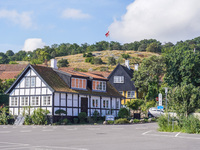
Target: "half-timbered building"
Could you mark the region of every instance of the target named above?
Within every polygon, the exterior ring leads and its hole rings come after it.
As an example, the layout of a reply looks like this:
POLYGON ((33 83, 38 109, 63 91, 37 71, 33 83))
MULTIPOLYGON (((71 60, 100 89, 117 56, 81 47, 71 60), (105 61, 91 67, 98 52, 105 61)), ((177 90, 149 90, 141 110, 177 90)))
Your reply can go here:
POLYGON ((67 113, 67 117, 72 117, 77 116, 81 112, 86 112, 88 116, 92 116, 95 110, 98 111, 101 116, 105 116, 107 114, 111 114, 117 116, 119 110, 121 105, 121 101, 122 95, 109 83, 107 79, 102 76, 90 73, 79 72, 68 70, 65 68, 57 69, 57 63, 53 59, 51 67, 48 67, 36 65, 28 65, 13 84, 6 92, 6 94, 9 94, 9 109, 12 115, 17 115, 22 114, 24 107, 30 106, 29 114, 31 114, 35 109, 40 108, 45 109, 50 111, 49 116, 55 119, 57 115, 55 114, 56 110, 61 109, 65 110, 67 113))

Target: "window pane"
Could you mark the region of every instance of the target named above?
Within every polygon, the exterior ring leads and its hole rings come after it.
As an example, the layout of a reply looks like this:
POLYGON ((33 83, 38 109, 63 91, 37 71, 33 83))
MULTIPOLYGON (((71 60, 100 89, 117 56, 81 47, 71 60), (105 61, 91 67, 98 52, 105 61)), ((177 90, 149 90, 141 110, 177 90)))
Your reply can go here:
POLYGON ((78 88, 78 83, 79 85, 78 80, 79 79, 76 79, 76 86, 74 87, 78 88))
POLYGON ((31 78, 27 77, 25 79, 25 87, 30 87, 30 79, 31 78))
POLYGON ((31 77, 31 87, 35 87, 35 77, 31 77))
POLYGON ((75 87, 75 79, 73 77, 72 80, 71 86, 74 87, 75 87))

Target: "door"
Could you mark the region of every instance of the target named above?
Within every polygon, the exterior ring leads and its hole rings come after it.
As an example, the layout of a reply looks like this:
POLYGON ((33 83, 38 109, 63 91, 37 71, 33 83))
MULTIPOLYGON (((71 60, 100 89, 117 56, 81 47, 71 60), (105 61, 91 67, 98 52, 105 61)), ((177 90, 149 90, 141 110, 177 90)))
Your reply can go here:
POLYGON ((86 112, 87 116, 88 114, 88 98, 81 98, 81 112, 86 112))

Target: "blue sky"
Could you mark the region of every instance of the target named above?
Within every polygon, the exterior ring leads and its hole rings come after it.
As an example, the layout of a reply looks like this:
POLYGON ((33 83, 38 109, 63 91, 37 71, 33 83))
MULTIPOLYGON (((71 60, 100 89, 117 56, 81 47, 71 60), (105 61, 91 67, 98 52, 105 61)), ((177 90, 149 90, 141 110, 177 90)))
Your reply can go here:
POLYGON ((0 51, 5 52, 10 49, 16 52, 23 49, 25 40, 33 38, 37 38, 42 39, 42 42, 49 46, 53 44, 68 43, 74 43, 81 44, 86 42, 90 44, 100 41, 109 39, 105 37, 105 34, 108 30, 109 25, 112 23, 115 18, 117 19, 126 12, 126 8, 133 0, 68 0, 36 0, 32 1, 22 0, 7 0, 9 1, 0 0, 0 51), (72 12, 71 16, 66 14, 72 12))
POLYGON ((0 0, 0 52, 5 52, 10 49, 16 52, 23 49, 27 51, 42 47, 45 45, 50 46, 54 44, 67 43, 76 43, 80 45, 84 43, 93 44, 96 42, 104 40, 112 40, 122 43, 126 43, 143 40, 144 39, 157 39, 163 43, 168 42, 176 43, 177 41, 191 39, 200 36, 200 0, 118 0, 38 0, 0 0), (110 36, 106 39, 105 33, 110 30, 110 36))

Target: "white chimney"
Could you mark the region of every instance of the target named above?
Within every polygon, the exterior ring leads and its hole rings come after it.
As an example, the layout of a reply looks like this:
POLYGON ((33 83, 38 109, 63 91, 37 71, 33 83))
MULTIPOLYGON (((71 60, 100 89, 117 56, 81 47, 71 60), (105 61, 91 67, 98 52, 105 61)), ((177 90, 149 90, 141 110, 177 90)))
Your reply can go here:
POLYGON ((54 69, 58 69, 57 64, 57 60, 55 59, 51 59, 51 67, 54 69))
POLYGON ((125 60, 125 65, 130 71, 129 61, 130 60, 125 60))
POLYGON ((134 69, 135 70, 139 71, 138 70, 139 64, 135 64, 134 69))

